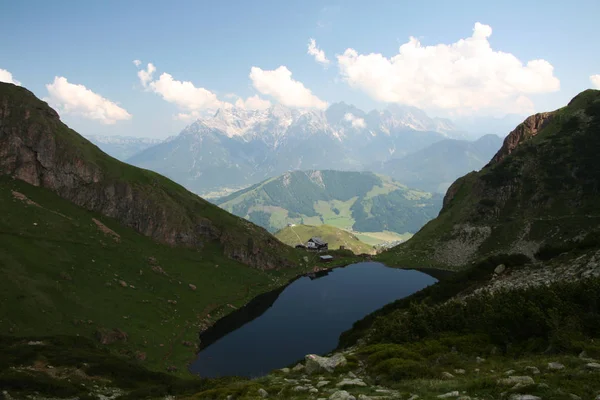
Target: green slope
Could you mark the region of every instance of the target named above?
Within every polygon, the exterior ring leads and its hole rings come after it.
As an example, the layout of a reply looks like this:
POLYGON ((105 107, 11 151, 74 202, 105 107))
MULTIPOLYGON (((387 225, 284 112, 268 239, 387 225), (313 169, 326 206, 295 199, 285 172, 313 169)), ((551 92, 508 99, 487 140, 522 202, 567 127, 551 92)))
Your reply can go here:
POLYGON ((183 373, 188 362, 193 359, 198 333, 204 326, 245 303, 258 294, 282 285, 295 275, 303 272, 301 267, 276 271, 256 270, 223 256, 217 244, 207 244, 203 251, 159 244, 110 218, 80 208, 45 189, 34 187, 21 181, 0 177, 0 297, 0 335, 28 336, 43 335, 78 335, 95 339, 98 331, 119 329, 127 333, 127 340, 106 346, 113 351, 135 360, 136 352, 145 353, 146 359, 141 365, 163 371, 173 364, 183 373), (192 347, 185 347, 184 342, 192 343, 192 347))
POLYGON ((274 234, 280 241, 294 247, 298 244, 304 244, 312 237, 319 237, 328 243, 329 249, 338 249, 342 246, 356 254, 374 254, 374 248, 363 242, 356 236, 351 233, 335 227, 327 225, 312 226, 304 225, 296 225, 286 227, 274 234))
POLYGON ((280 230, 289 223, 312 225, 328 224, 343 229, 351 229, 355 231, 376 232, 390 231, 398 233, 415 233, 424 223, 436 216, 441 204, 441 196, 411 189, 390 178, 369 172, 325 171, 294 171, 265 181, 215 201, 219 206, 237 215, 245 218, 273 232, 280 230))
POLYGON ((469 174, 457 180, 448 190, 439 217, 430 222, 410 240, 381 255, 381 261, 400 265, 437 266, 460 268, 484 256, 501 253, 522 253, 530 258, 545 259, 574 248, 594 245, 598 240, 600 228, 600 165, 597 160, 600 147, 600 91, 588 90, 578 95, 565 107, 550 113, 536 114, 517 127, 506 139, 503 147, 486 167, 479 172, 469 174))
POLYGON ((64 198, 90 210, 113 217, 125 225, 158 241, 172 245, 201 249, 208 243, 218 244, 221 252, 227 256, 257 268, 275 268, 293 265, 297 257, 290 249, 277 241, 266 231, 226 212, 188 191, 181 186, 155 173, 125 164, 107 155, 87 140, 61 122, 57 113, 25 88, 0 82, 0 175, 13 176, 32 184, 50 189, 64 198))

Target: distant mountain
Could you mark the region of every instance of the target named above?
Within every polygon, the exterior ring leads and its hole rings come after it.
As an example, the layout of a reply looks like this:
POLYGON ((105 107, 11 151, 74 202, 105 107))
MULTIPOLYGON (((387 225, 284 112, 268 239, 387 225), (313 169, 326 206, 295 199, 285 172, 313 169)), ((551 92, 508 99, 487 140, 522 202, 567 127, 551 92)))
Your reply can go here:
POLYGON ((284 243, 293 247, 299 244, 304 244, 312 237, 319 237, 328 243, 328 248, 332 250, 339 249, 341 245, 346 249, 350 250, 356 254, 372 254, 375 252, 374 247, 362 242, 358 237, 351 233, 342 229, 328 225, 311 226, 307 225, 296 225, 292 226, 287 226, 274 234, 274 236, 284 243))
POLYGON ((398 180, 410 187, 416 188, 430 192, 445 193, 449 186, 458 178, 470 172, 479 170, 486 165, 502 145, 502 139, 495 135, 486 135, 475 141, 448 139, 437 142, 425 148, 401 158, 390 160, 386 162, 372 165, 371 170, 385 174, 398 180))
POLYGON ((390 178, 369 172, 352 172, 323 170, 289 172, 275 178, 270 179, 215 201, 222 208, 266 228, 273 233, 290 223, 310 225, 318 225, 325 224, 361 232, 379 232, 388 231, 400 233, 415 233, 428 221, 436 216, 441 206, 442 196, 411 189, 390 178))
POLYGON ((332 104, 326 111, 290 109, 279 105, 260 111, 235 108, 220 109, 211 117, 198 120, 183 130, 179 135, 139 153, 128 160, 132 164, 164 174, 197 193, 205 193, 218 188, 249 185, 291 170, 323 169, 360 170, 377 160, 381 162, 409 154, 456 134, 461 135, 449 120, 428 117, 423 111, 414 108, 394 106, 384 111, 373 111, 366 113, 353 106, 342 103, 332 104))
POLYGON ((466 139, 474 140, 482 136, 492 134, 504 137, 517 125, 523 121, 528 116, 526 115, 509 114, 502 117, 480 116, 461 117, 453 120, 454 124, 459 130, 463 131, 466 139))
POLYGON ((160 139, 144 138, 125 136, 107 136, 91 135, 85 137, 97 146, 103 151, 113 157, 123 161, 133 156, 150 147, 163 142, 160 139))

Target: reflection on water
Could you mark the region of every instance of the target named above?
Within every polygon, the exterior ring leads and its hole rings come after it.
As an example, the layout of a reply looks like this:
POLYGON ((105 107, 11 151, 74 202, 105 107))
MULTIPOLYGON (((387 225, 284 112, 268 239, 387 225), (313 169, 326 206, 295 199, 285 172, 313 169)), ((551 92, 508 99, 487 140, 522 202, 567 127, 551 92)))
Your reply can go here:
POLYGON ((277 368, 281 368, 302 358, 309 353, 325 354, 336 347, 340 333, 350 328, 353 323, 373 311, 397 299, 405 297, 436 282, 435 278, 418 271, 389 268, 380 263, 364 262, 333 270, 317 279, 306 277, 298 279, 286 287, 257 297, 246 306, 226 316, 201 335, 201 350, 191 367, 191 371, 204 377, 235 375, 253 377, 263 375, 277 368))

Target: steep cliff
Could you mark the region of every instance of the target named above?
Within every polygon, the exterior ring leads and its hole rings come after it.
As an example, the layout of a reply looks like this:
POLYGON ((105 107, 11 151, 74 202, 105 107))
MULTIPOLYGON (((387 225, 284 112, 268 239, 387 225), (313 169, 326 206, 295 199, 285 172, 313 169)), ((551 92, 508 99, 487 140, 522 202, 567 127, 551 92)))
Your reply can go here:
POLYGON ((231 258, 257 268, 268 269, 289 266, 294 253, 261 228, 234 216, 205 201, 171 181, 155 173, 130 166, 108 156, 87 140, 61 122, 58 114, 44 102, 38 99, 26 89, 10 84, 0 83, 0 175, 8 175, 33 185, 50 189, 62 197, 82 207, 116 219, 123 224, 157 241, 175 246, 183 246, 201 249, 208 240, 220 243, 225 254, 231 258))
POLYGON ((600 228, 600 165, 597 160, 600 143, 600 91, 588 90, 578 95, 565 107, 552 112, 537 114, 528 118, 507 136, 502 147, 486 167, 479 172, 471 173, 455 181, 447 191, 440 214, 405 244, 398 246, 382 256, 382 260, 395 263, 444 266, 450 268, 460 268, 482 257, 502 253, 521 253, 533 259, 591 243, 600 228))

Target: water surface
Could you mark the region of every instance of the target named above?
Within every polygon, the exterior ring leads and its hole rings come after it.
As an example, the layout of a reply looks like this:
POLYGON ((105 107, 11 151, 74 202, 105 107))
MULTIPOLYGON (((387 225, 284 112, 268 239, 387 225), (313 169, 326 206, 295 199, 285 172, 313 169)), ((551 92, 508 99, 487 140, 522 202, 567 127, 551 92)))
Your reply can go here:
POLYGON ((420 271, 389 268, 380 263, 364 262, 332 270, 325 276, 315 279, 304 277, 296 280, 284 289, 260 296, 247 307, 234 312, 219 323, 201 339, 204 344, 211 343, 200 351, 190 370, 203 377, 214 377, 232 375, 254 377, 263 375, 277 368, 281 368, 302 358, 308 353, 325 354, 335 348, 340 334, 351 327, 353 323, 370 313, 393 301, 407 296, 436 282, 434 278, 420 271))

